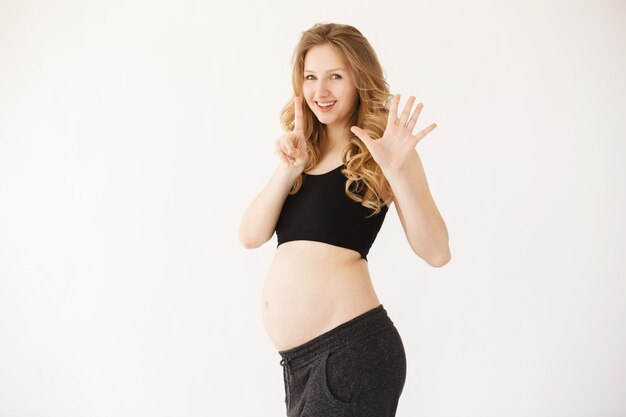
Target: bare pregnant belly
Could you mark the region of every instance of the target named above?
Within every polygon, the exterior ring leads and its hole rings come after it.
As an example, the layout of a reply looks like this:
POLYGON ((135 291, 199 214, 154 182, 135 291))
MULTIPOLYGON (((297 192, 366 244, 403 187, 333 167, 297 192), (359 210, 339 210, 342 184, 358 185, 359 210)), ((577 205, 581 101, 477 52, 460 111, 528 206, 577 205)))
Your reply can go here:
POLYGON ((363 313, 380 305, 370 278, 367 262, 355 251, 319 242, 307 241, 291 241, 279 245, 263 286, 261 307, 264 327, 277 350, 282 351, 298 346, 335 327, 363 313))

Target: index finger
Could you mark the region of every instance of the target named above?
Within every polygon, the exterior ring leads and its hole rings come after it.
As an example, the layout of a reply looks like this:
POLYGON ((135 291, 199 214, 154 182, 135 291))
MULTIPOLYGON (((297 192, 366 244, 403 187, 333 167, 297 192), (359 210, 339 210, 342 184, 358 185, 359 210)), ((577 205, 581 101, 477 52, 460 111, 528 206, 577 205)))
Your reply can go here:
POLYGON ((302 98, 298 96, 294 97, 294 108, 295 112, 294 125, 294 131, 302 131, 303 127, 303 117, 302 102, 302 98))

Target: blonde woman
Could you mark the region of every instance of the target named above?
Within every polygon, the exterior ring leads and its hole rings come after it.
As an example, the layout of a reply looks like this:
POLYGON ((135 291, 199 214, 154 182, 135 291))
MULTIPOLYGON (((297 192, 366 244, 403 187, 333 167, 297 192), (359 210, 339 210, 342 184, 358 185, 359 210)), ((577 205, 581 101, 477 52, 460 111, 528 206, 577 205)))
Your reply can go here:
POLYGON ((239 239, 245 248, 257 248, 277 234, 278 246, 263 288, 261 308, 265 329, 281 357, 287 416, 326 417, 333 416, 394 417, 406 377, 406 357, 401 337, 375 292, 368 270, 367 255, 381 227, 389 206, 394 203, 409 244, 415 254, 434 267, 444 266, 450 259, 447 228, 431 196, 420 160, 415 148, 418 142, 437 126, 433 123, 416 134, 412 134, 422 107, 420 102, 411 113, 415 98, 411 97, 398 116, 399 95, 392 96, 376 55, 366 38, 352 25, 317 24, 302 34, 293 56, 293 97, 282 111, 281 122, 286 133, 275 141, 275 150, 280 162, 272 177, 245 212, 239 231, 239 239))

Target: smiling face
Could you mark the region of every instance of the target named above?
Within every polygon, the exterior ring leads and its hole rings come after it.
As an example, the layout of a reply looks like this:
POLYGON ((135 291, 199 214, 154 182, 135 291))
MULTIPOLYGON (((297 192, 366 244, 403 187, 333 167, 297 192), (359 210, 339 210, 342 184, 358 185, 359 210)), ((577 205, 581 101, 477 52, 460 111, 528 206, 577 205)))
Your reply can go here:
POLYGON ((357 102, 358 98, 357 90, 346 63, 336 49, 328 44, 314 46, 307 52, 304 61, 304 78, 302 88, 305 101, 321 123, 335 127, 347 127, 357 102), (328 108, 321 105, 332 103, 328 108))

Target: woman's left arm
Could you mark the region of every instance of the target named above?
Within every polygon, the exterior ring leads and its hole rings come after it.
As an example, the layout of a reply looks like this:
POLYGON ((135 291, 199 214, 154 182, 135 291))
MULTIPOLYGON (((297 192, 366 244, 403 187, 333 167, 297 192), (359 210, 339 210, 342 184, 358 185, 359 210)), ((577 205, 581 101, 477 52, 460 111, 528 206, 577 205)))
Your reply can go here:
POLYGON ((430 192, 421 160, 415 148, 412 154, 408 159, 404 170, 399 173, 389 169, 382 170, 393 191, 393 201, 408 241, 413 251, 430 265, 434 267, 440 267, 448 263, 451 257, 447 227, 434 201, 430 192))
POLYGON ((385 132, 381 138, 374 140, 360 127, 352 126, 351 131, 360 138, 367 147, 371 155, 381 168, 393 191, 397 211, 407 238, 413 251, 430 265, 437 267, 445 265, 451 258, 448 242, 448 234, 446 226, 431 196, 422 164, 415 148, 418 142, 434 129, 437 125, 433 123, 415 135, 412 133, 424 104, 419 103, 411 115, 411 110, 416 97, 410 96, 400 117, 397 116, 400 95, 396 94, 392 101, 385 132))

